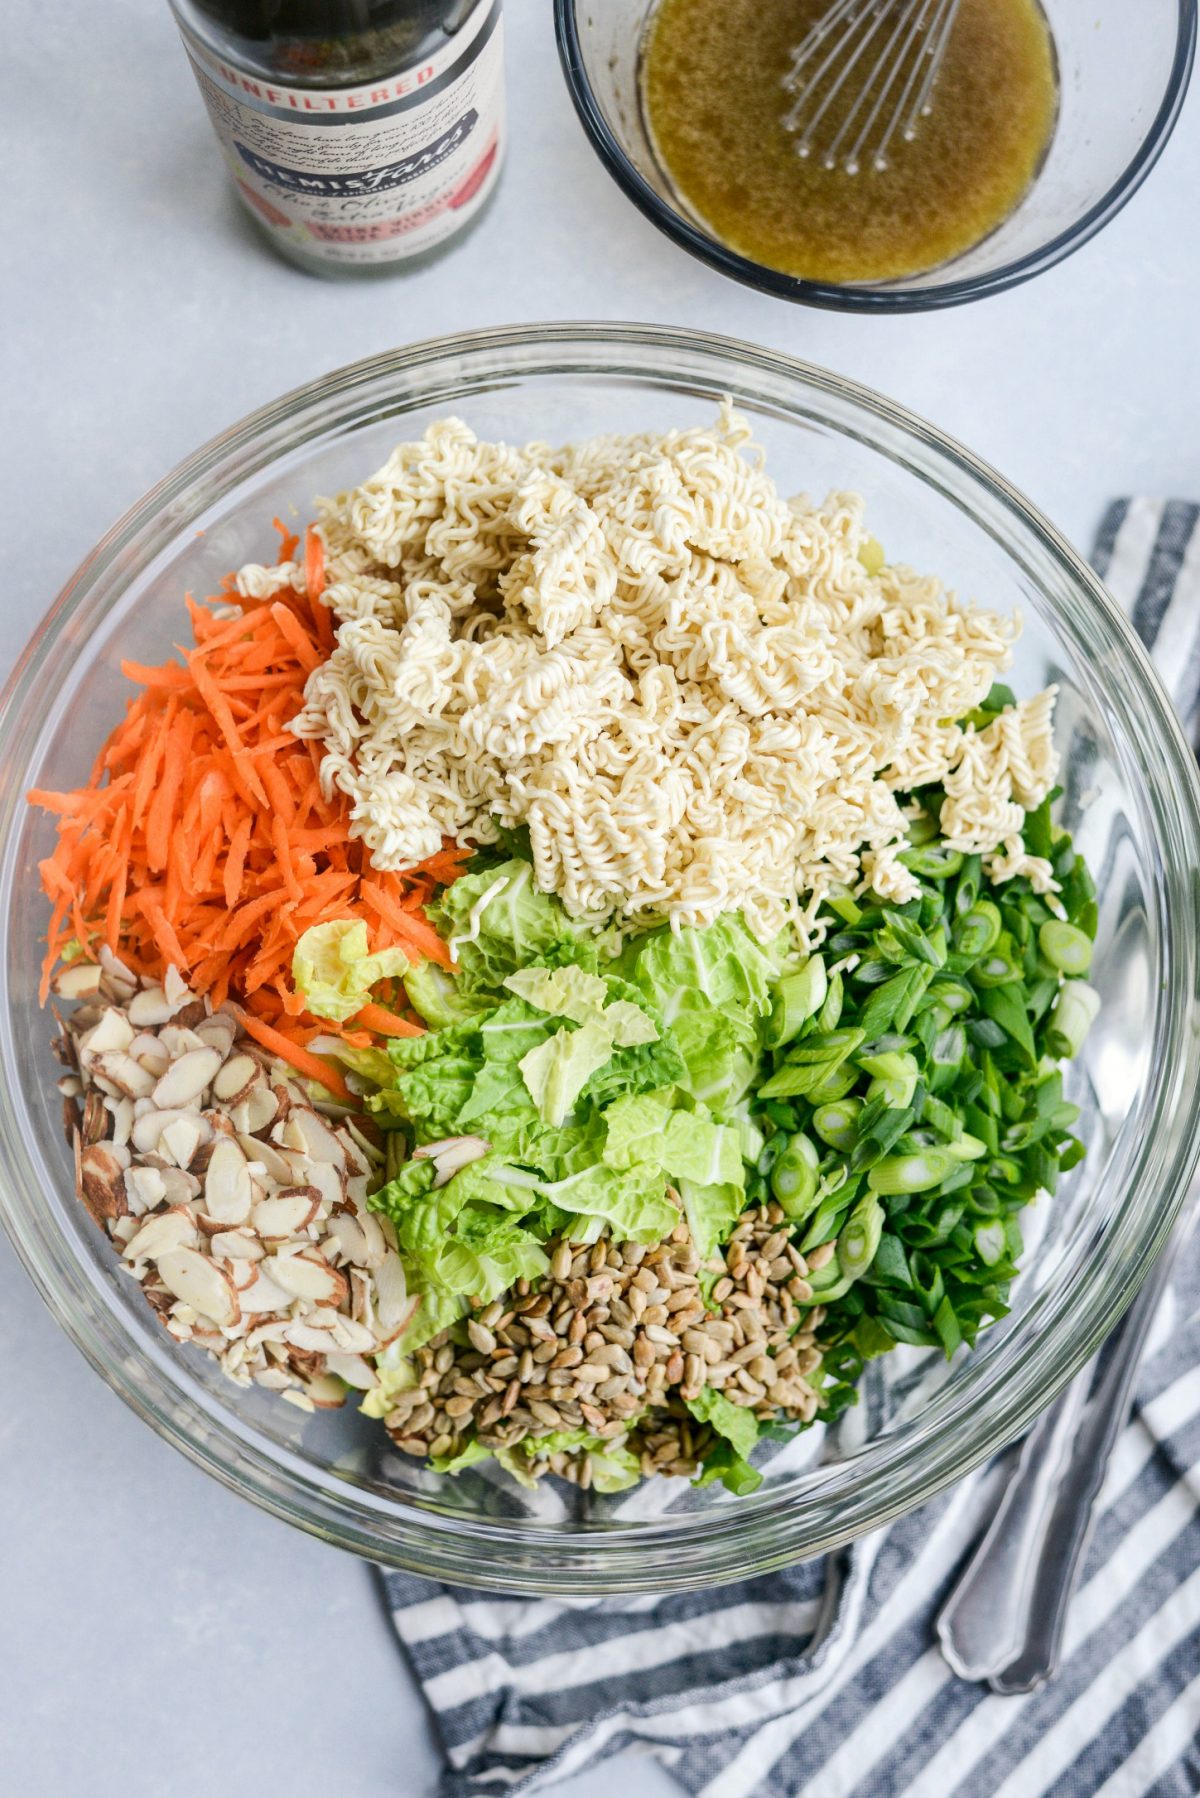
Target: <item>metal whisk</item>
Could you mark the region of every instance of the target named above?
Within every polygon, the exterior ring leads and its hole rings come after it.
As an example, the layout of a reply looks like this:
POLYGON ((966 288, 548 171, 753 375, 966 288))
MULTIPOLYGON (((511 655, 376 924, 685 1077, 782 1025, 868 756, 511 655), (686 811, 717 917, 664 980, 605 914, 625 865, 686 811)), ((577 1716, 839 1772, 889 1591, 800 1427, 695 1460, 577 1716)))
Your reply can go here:
POLYGON ((879 169, 887 168, 889 151, 895 140, 912 141, 920 119, 932 110, 932 93, 961 0, 835 0, 793 51, 792 65, 782 84, 795 99, 783 122, 788 130, 798 133, 796 147, 799 156, 819 155, 825 167, 857 174, 865 156, 879 169), (842 93, 850 101, 846 111, 829 122, 827 141, 822 141, 822 126, 842 93))

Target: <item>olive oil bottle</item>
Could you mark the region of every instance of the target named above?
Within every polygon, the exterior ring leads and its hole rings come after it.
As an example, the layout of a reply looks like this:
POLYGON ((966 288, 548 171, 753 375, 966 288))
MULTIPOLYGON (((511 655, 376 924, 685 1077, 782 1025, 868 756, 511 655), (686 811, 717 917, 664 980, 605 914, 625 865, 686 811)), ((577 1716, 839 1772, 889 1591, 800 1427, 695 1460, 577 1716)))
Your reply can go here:
POLYGON ((237 195, 279 252, 316 273, 371 274, 412 267, 449 247, 477 220, 495 188, 504 146, 501 0, 170 0, 237 195))

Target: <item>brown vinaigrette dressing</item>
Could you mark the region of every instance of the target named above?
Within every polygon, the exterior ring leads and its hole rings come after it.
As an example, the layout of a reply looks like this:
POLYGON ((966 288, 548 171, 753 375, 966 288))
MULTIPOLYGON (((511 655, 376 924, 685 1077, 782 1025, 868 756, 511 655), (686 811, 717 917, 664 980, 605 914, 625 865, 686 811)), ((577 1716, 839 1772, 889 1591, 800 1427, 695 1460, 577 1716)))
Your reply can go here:
MULTIPOLYGON (((1036 175, 1054 129, 1058 96, 1054 44, 1037 0, 962 0, 927 116, 920 120, 914 140, 893 142, 887 169, 879 170, 868 157, 855 175, 825 168, 818 153, 802 159, 782 121, 791 101, 779 85, 790 66, 792 49, 827 8, 830 0, 661 0, 648 31, 642 64, 643 104, 660 160, 686 205, 722 243, 743 256, 794 276, 834 283, 898 278, 931 269, 977 244, 1010 215, 1036 175)), ((850 102, 845 95, 832 103, 822 133, 828 141, 850 102)))

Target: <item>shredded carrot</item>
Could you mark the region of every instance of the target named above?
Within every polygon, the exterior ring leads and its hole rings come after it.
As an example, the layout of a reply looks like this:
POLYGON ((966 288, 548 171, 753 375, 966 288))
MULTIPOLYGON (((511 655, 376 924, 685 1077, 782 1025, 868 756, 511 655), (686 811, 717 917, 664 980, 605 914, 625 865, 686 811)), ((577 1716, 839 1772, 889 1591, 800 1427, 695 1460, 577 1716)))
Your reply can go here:
POLYGON ((307 1077, 325 1085, 327 1089, 350 1104, 354 1104, 354 1098, 344 1080, 331 1066, 283 1033, 250 1012, 242 1012, 242 1021, 247 1032, 261 1044, 286 1061, 307 1077))
POLYGON ((319 600, 325 585, 324 562, 324 544, 314 529, 310 528, 306 533, 305 548, 305 570, 307 594, 310 601, 315 605, 319 600))
POLYGON ((383 1035, 400 1036, 415 1036, 423 1033, 419 1026, 373 1002, 369 1002, 360 1008, 354 1019, 366 1028, 383 1035))
MULTIPOLYGON (((103 941, 132 966, 161 978, 170 962, 216 1005, 230 997, 246 1005, 247 1029, 307 1075, 341 1093, 345 1084, 303 1046, 313 1037, 339 1028, 307 1014, 290 980, 297 939, 312 925, 347 918, 365 921, 373 951, 396 947, 449 965, 449 953, 423 912, 434 891, 456 878, 466 853, 450 842, 420 866, 400 874, 374 871, 363 844, 351 835, 348 801, 322 791, 319 746, 293 738, 287 725, 300 709, 307 676, 327 658, 333 639, 333 620, 319 598, 325 583, 323 543, 311 529, 305 537, 305 589, 254 602, 229 588, 204 604, 190 603, 194 647, 158 668, 127 662, 123 670, 139 689, 101 751, 87 785, 70 793, 32 792, 28 798, 56 816, 57 844, 39 871, 53 908, 42 978, 43 997, 71 936, 93 957, 103 941)), ((419 1028, 383 1006, 370 1004, 343 1034, 407 1035, 419 1028)), ((294 555, 299 541, 276 521, 285 560, 294 555)))
POLYGON ((298 535, 287 528, 277 516, 271 521, 280 538, 279 557, 281 562, 290 561, 294 556, 299 540, 298 535))

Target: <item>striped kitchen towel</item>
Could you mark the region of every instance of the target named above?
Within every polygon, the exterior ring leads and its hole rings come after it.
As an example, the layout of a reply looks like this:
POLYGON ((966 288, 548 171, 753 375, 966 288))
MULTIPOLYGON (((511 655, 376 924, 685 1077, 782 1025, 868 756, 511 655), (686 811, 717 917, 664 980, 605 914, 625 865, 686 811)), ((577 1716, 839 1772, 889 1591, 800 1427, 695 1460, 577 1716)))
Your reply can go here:
MULTIPOLYGON (((706 1592, 575 1605, 473 1594, 387 1571, 381 1575, 393 1621, 436 1719, 446 1753, 444 1798, 534 1792, 626 1749, 655 1755, 687 1791, 713 1798, 1035 1798, 1048 1792, 1078 1798, 1191 1798, 1200 1783, 1200 1238, 1193 1240, 1161 1309, 1139 1379, 1135 1408, 1111 1462, 1057 1677, 1036 1694, 1005 1698, 954 1677, 938 1652, 932 1624, 954 1574, 994 1506, 1000 1471, 986 1468, 915 1513, 826 1559, 706 1592)), ((1132 616, 1190 729, 1200 723, 1200 506, 1141 499, 1112 505, 1097 540, 1095 564, 1132 616)))

